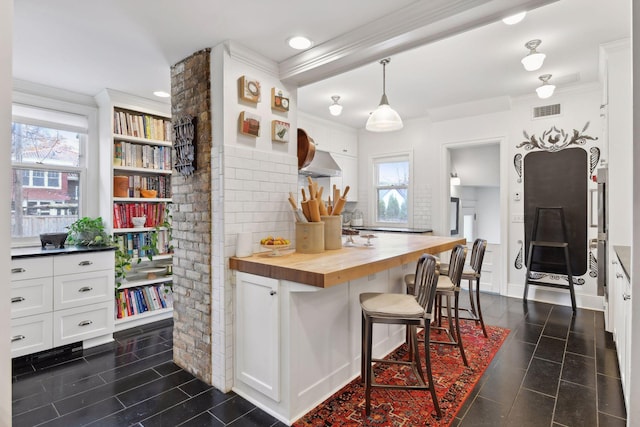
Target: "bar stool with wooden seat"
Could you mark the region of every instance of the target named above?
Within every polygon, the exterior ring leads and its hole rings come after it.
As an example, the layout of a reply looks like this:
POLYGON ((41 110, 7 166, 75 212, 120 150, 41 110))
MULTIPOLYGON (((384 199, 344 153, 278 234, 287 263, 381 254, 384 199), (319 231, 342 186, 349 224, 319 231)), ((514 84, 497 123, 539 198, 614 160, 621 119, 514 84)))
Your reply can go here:
POLYGON ((438 261, 433 255, 423 254, 417 262, 415 277, 415 294, 385 293, 366 293, 360 294, 360 303, 362 310, 362 337, 361 360, 361 375, 365 385, 365 412, 367 416, 371 413, 371 388, 417 389, 430 391, 433 402, 437 415, 441 418, 441 413, 434 387, 430 358, 430 328, 439 274, 437 270, 438 261), (372 332, 374 323, 393 324, 404 324, 410 328, 409 361, 401 361, 378 359, 372 359, 372 332), (372 366, 372 362, 410 365, 418 381, 418 385, 380 384, 375 382, 372 366), (425 367, 427 376, 426 381, 422 370, 418 345, 417 327, 424 326, 425 367))
MULTIPOLYGON (((451 253, 450 262, 445 268, 439 267, 440 272, 434 313, 434 317, 438 325, 431 328, 442 330, 447 334, 448 341, 431 341, 435 343, 453 345, 459 347, 463 362, 467 367, 468 365, 462 342, 459 325, 459 310, 458 297, 460 289, 460 284, 466 256, 467 248, 462 245, 456 245, 451 253), (446 297, 447 304, 446 307, 449 329, 442 327, 442 297, 446 297), (451 316, 451 305, 450 298, 454 296, 454 317, 451 316), (453 270, 449 267, 453 265, 453 270)), ((411 274, 407 274, 404 278, 407 289, 407 293, 412 294, 415 281, 415 275, 411 274)))
MULTIPOLYGON (((468 317, 463 318, 463 320, 472 320, 480 324, 485 337, 488 337, 482 315, 480 300, 480 289, 481 271, 484 257, 487 245, 487 241, 479 238, 474 241, 472 249, 469 268, 464 267, 461 280, 468 280, 469 292, 470 308, 461 308, 459 309, 468 313, 468 317)), ((440 264, 440 275, 448 275, 449 264, 440 264)))

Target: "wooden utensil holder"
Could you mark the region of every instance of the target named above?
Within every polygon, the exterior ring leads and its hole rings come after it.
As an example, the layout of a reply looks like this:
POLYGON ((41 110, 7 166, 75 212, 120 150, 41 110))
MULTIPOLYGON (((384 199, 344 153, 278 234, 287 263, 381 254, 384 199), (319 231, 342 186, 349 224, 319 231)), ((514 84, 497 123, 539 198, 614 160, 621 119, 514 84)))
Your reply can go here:
POLYGON ((324 223, 324 250, 331 250, 338 249, 342 248, 342 215, 333 216, 335 215, 327 215, 325 216, 321 216, 321 219, 324 223))
POLYGON ((312 222, 304 223, 298 222, 295 224, 296 230, 296 252, 301 253, 309 253, 311 254, 323 252, 325 248, 324 231, 325 222, 319 221, 321 222, 312 222))

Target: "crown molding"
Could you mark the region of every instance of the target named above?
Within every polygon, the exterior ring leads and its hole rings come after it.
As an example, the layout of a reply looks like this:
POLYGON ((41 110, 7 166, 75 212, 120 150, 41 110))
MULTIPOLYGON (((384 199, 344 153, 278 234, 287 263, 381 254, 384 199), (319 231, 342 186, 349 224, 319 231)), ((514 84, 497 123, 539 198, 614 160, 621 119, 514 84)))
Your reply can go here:
POLYGON ((230 58, 245 64, 265 73, 273 76, 279 79, 279 72, 277 63, 242 45, 236 42, 228 40, 223 43, 230 58))

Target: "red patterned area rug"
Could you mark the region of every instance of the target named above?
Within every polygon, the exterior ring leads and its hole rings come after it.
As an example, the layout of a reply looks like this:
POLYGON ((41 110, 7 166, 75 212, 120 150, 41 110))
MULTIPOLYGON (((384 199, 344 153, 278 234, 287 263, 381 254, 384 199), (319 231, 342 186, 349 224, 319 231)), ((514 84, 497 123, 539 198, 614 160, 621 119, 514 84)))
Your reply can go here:
MULTIPOLYGON (((509 333, 508 329, 486 325, 489 337, 485 339, 480 327, 469 321, 462 321, 461 326, 465 354, 469 363, 468 367, 464 366, 458 349, 452 346, 431 344, 431 356, 433 377, 443 418, 438 419, 431 398, 430 391, 413 390, 372 389, 371 415, 367 418, 364 413, 364 388, 360 378, 354 380, 293 424, 295 427, 362 426, 449 426, 475 385, 481 377, 509 333)), ((379 364, 373 367, 377 383, 410 384, 418 384, 411 370, 401 365, 379 364)), ((391 359, 407 359, 407 347, 402 345, 387 357, 391 359)), ((431 331, 432 340, 440 340, 441 332, 431 331)), ((424 347, 420 346, 421 360, 424 361, 424 347)))

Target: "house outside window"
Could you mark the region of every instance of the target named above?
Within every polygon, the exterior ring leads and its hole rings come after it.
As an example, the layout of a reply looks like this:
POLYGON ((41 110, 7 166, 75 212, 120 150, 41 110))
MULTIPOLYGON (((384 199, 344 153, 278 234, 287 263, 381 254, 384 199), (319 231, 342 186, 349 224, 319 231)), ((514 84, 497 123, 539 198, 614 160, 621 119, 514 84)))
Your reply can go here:
POLYGON ((374 159, 375 199, 375 204, 374 208, 375 216, 375 222, 379 224, 390 225, 400 225, 407 226, 409 215, 408 209, 409 205, 410 165, 410 159, 408 155, 387 157, 374 159))
POLYGON ((88 119, 80 115, 19 104, 14 104, 13 109, 11 158, 12 162, 11 205, 11 223, 12 241, 17 242, 32 239, 42 233, 66 231, 66 227, 80 217, 81 197, 81 189, 87 173, 84 154, 86 150, 88 127, 88 119))

